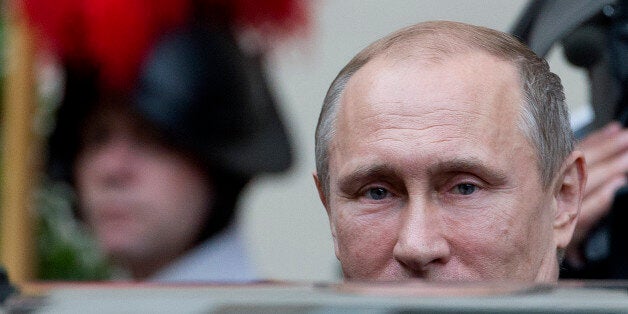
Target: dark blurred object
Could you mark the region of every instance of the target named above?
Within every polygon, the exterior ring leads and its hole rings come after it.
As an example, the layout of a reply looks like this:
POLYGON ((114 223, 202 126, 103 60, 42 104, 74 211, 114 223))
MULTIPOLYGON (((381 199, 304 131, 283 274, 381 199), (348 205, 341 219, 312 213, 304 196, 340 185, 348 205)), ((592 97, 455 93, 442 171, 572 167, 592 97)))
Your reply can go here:
POLYGON ((616 111, 616 118, 621 122, 624 127, 628 127, 628 0, 619 0, 616 6, 610 7, 605 14, 611 19, 610 34, 610 38, 609 42, 611 54, 611 65, 615 75, 618 79, 622 90, 616 111))
POLYGON ((4 267, 0 267, 0 305, 4 304, 8 297, 18 292, 18 290, 12 285, 10 281, 7 273, 4 267))
MULTIPOLYGON (((545 56, 553 45, 558 42, 562 43, 566 59, 571 63, 586 70, 589 76, 591 100, 595 117, 591 124, 576 132, 579 137, 600 128, 613 120, 619 120, 624 127, 628 126, 628 0, 580 0, 574 1, 536 0, 530 2, 511 33, 518 37, 540 56, 545 56)), ((597 228, 593 230, 583 247, 586 264, 583 268, 574 269, 567 264, 561 271, 561 278, 628 279, 628 256, 626 252, 628 245, 628 234, 625 226, 628 222, 627 211, 628 188, 624 187, 617 192, 610 214, 599 222, 597 228)))
POLYGON ((610 266, 607 268, 614 273, 609 273, 609 278, 620 278, 624 279, 628 278, 628 249, 627 245, 628 233, 628 228, 626 228, 626 222, 628 222, 628 186, 625 186, 617 192, 616 195, 613 207, 614 209, 608 217, 610 226, 613 232, 611 236, 610 251, 614 254, 615 258, 609 259, 610 266))
POLYGON ((600 61, 602 59, 606 49, 604 29, 601 27, 596 25, 588 24, 580 27, 570 34, 565 37, 562 41, 564 49, 564 55, 569 62, 578 67, 586 68, 590 68, 600 61))
POLYGON ((173 142, 181 143, 200 153, 212 166, 242 177, 250 177, 260 172, 275 172, 285 170, 290 163, 290 150, 286 133, 275 109, 275 102, 268 88, 259 59, 245 56, 238 48, 234 39, 226 33, 198 26, 192 26, 167 36, 152 52, 140 75, 139 85, 135 98, 136 110, 165 133, 173 137, 173 142))
POLYGON ((617 30, 626 28, 626 20, 620 13, 620 2, 613 0, 580 0, 568 1, 546 0, 532 0, 529 4, 513 29, 512 33, 523 41, 536 53, 541 56, 546 56, 552 46, 557 43, 562 43, 567 59, 575 65, 585 68, 589 73, 590 81, 591 100, 595 117, 593 123, 580 132, 585 133, 600 128, 618 117, 617 113, 625 107, 620 101, 625 90, 622 85, 622 80, 617 74, 618 65, 625 68, 626 51, 621 52, 613 47, 615 42, 622 41, 626 44, 626 38, 619 39, 617 30))

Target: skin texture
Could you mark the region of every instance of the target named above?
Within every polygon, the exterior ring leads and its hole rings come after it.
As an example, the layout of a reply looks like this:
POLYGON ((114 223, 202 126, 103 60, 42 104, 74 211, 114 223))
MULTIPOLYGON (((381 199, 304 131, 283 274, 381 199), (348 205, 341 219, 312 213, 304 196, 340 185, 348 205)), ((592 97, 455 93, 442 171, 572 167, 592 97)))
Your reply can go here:
POLYGON ((178 151, 166 146, 154 131, 122 106, 101 106, 87 119, 83 132, 82 147, 79 151, 75 165, 75 179, 80 208, 84 217, 105 253, 122 266, 128 268, 135 279, 142 279, 152 274, 178 257, 194 244, 207 217, 212 198, 209 177, 194 161, 178 151))
POLYGON ((557 248, 565 248, 573 231, 586 177, 581 153, 575 152, 569 157, 551 188, 546 190, 541 186, 534 148, 517 127, 521 100, 519 77, 513 65, 481 52, 471 52, 463 54, 455 54, 435 63, 416 57, 379 56, 370 61, 351 78, 342 97, 334 138, 329 149, 330 194, 326 197, 315 174, 320 196, 329 216, 336 253, 347 279, 395 280, 410 278, 424 278, 430 280, 483 280, 512 279, 528 281, 553 281, 558 277, 557 248))

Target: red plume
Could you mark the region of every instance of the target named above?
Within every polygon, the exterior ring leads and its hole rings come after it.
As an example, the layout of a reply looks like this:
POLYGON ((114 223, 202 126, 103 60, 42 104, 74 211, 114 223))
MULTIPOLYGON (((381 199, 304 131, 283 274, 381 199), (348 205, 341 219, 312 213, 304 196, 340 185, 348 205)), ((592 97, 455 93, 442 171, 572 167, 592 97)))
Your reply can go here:
POLYGON ((102 83, 109 87, 122 90, 131 87, 143 58, 154 40, 165 30, 184 22, 188 15, 189 5, 188 1, 170 0, 24 0, 25 8, 32 24, 41 30, 48 43, 64 62, 87 62, 100 70, 102 83))
MULTIPOLYGON (((39 29, 45 37, 46 43, 65 62, 87 62, 99 69, 102 82, 105 86, 123 90, 131 87, 146 54, 155 40, 167 30, 182 24, 192 16, 193 0, 16 0, 22 2, 32 25, 39 29)), ((303 2, 296 0, 196 0, 210 7, 221 7, 229 16, 223 17, 232 29, 256 28, 268 32, 285 32, 306 24, 306 11, 303 2)))

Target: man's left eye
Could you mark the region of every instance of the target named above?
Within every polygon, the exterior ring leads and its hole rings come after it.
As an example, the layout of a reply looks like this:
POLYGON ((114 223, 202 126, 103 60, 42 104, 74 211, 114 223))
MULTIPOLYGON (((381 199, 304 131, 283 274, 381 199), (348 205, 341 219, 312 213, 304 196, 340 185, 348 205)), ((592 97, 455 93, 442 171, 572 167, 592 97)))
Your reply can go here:
POLYGON ((375 200, 381 200, 387 197, 389 193, 387 189, 380 187, 374 187, 376 188, 371 188, 367 190, 367 195, 370 199, 375 200))
POLYGON ((462 195, 469 195, 475 192, 477 192, 476 191, 478 187, 476 185, 468 183, 461 183, 463 184, 459 184, 454 187, 454 193, 462 195))

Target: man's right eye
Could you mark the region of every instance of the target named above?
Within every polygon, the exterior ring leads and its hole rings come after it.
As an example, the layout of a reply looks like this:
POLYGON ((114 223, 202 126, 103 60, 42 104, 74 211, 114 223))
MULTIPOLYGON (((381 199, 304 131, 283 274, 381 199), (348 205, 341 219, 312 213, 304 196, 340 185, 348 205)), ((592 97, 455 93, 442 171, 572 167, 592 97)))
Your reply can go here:
POLYGON ((369 188, 366 192, 366 196, 371 199, 376 200, 381 200, 387 197, 389 193, 385 188, 379 187, 375 187, 373 188, 369 188))

